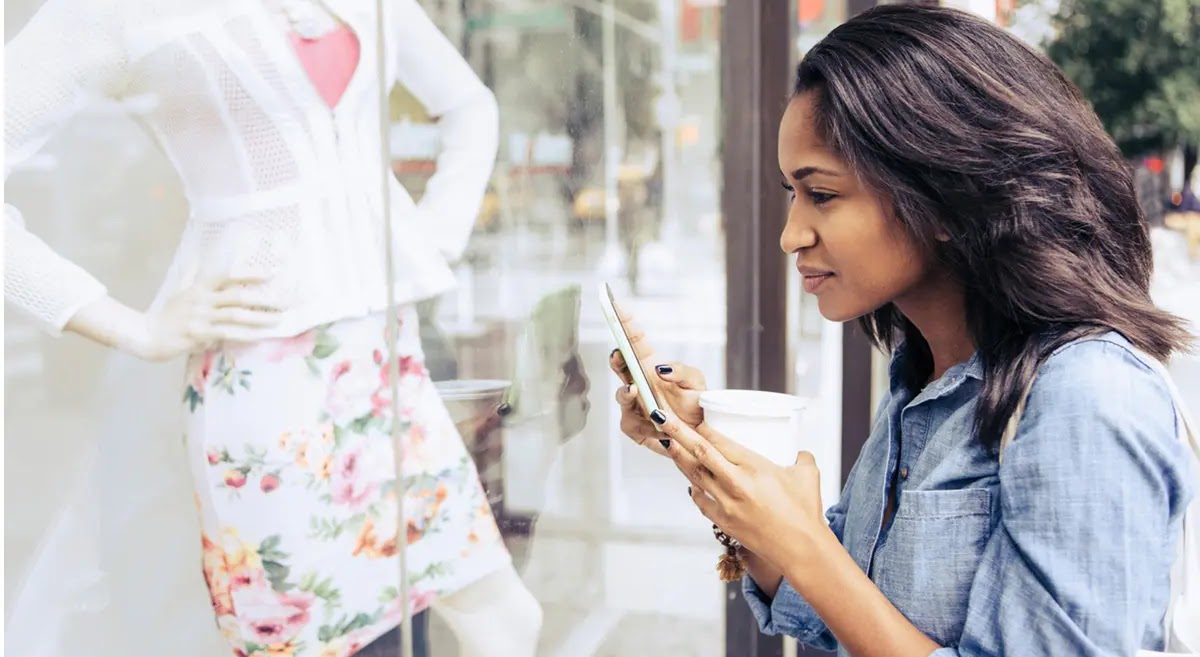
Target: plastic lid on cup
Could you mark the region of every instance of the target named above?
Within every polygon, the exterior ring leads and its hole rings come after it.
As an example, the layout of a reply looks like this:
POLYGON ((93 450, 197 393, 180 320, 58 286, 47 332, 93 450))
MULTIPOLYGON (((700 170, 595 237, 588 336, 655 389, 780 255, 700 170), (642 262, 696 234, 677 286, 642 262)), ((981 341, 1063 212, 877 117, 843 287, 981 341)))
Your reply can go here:
POLYGON ((749 390, 718 390, 702 392, 699 402, 703 410, 752 417, 789 417, 805 408, 804 400, 797 396, 780 393, 749 390))

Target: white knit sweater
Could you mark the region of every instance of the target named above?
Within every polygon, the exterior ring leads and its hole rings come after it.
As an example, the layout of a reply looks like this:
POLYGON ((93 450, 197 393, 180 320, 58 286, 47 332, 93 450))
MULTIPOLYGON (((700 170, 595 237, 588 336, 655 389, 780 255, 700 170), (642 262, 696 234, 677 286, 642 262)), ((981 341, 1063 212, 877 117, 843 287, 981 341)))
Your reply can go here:
MULTIPOLYGON (((140 120, 177 168, 191 207, 181 242, 154 304, 160 303, 197 276, 262 276, 287 307, 283 321, 260 337, 289 336, 323 323, 386 308, 378 97, 374 0, 327 0, 326 5, 358 34, 362 56, 353 78, 335 111, 322 102, 266 0, 49 0, 24 30, 5 47, 5 176, 37 152, 77 109, 96 99, 148 95, 157 101, 140 120)), ((387 0, 386 25, 387 78, 408 88, 438 120, 443 144, 436 171, 419 205, 391 176, 397 302, 403 303, 445 292, 455 280, 447 264, 464 250, 498 149, 496 100, 414 0, 387 0)), ((54 334, 82 307, 106 294, 104 285, 26 230, 20 212, 6 205, 5 296, 54 334)))

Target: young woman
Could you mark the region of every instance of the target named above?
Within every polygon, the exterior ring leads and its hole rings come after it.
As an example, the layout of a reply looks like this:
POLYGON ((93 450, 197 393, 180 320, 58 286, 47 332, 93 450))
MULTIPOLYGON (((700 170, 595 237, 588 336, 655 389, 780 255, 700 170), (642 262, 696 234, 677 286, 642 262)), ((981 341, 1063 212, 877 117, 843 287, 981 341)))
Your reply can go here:
MULTIPOLYGON (((964 13, 938 8, 891 5, 870 11, 835 30, 804 57, 778 134, 778 165, 792 200, 782 241, 826 319, 860 321, 877 345, 891 349, 890 388, 838 503, 823 514, 814 459, 802 452, 793 467, 777 467, 704 426, 696 398, 704 377, 685 365, 661 365, 656 385, 676 416, 643 417, 629 389, 618 390, 624 432, 656 452, 670 456, 689 479, 692 499, 707 517, 741 544, 748 573, 744 594, 763 630, 857 657, 1011 655, 1129 656, 1140 648, 1160 649, 1175 543, 1194 478, 1177 437, 1177 416, 1166 383, 1153 368, 1190 340, 1177 319, 1155 308, 1147 293, 1152 264, 1147 228, 1135 199, 1130 171, 1079 93, 1047 59, 1000 29, 964 13), (998 457, 1003 430, 1028 388, 1028 401, 1015 438, 998 457)), ((653 360, 653 350, 639 334, 639 352, 653 360)))

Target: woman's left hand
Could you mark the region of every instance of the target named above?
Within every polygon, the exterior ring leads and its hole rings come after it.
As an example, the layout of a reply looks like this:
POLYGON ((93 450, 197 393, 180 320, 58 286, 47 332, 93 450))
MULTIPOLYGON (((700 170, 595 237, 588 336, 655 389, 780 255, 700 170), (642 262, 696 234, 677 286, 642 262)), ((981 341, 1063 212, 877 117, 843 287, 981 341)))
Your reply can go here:
POLYGON ((771 563, 785 563, 799 554, 808 554, 829 531, 821 502, 819 472, 811 452, 800 452, 792 466, 779 466, 703 424, 694 430, 670 416, 662 425, 663 432, 672 439, 668 454, 691 483, 691 498, 704 515, 728 535, 736 539, 747 549, 771 563))

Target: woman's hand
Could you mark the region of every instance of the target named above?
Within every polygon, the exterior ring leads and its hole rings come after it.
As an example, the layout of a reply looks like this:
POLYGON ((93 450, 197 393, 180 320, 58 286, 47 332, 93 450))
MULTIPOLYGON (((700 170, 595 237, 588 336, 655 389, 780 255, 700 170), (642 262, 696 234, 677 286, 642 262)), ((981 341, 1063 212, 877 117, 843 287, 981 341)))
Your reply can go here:
MULTIPOLYGON (((700 370, 676 362, 658 363, 653 348, 646 340, 644 333, 633 324, 631 317, 618 309, 619 317, 625 326, 635 353, 647 368, 654 367, 646 375, 656 398, 666 411, 674 414, 682 421, 690 426, 698 426, 703 420, 703 411, 699 404, 700 393, 706 389, 705 379, 700 370)), ((665 438, 649 419, 640 397, 632 386, 633 380, 624 358, 617 349, 610 354, 610 367, 625 384, 616 391, 616 398, 621 410, 621 431, 637 443, 663 455, 667 453, 660 441, 665 438)))
POLYGON ((277 325, 281 317, 281 306, 262 290, 262 279, 225 279, 214 281, 197 283, 178 292, 153 313, 140 313, 125 306, 108 296, 84 307, 68 323, 65 329, 149 361, 164 361, 179 355, 201 351, 218 342, 253 340, 262 330, 277 325))
POLYGON ((671 416, 661 426, 663 433, 672 441, 668 453, 691 483, 690 495, 702 513, 728 535, 738 540, 744 547, 772 564, 783 564, 810 554, 831 539, 838 543, 825 521, 820 495, 820 477, 815 461, 809 452, 800 452, 792 466, 779 466, 701 423, 695 430, 671 416))

